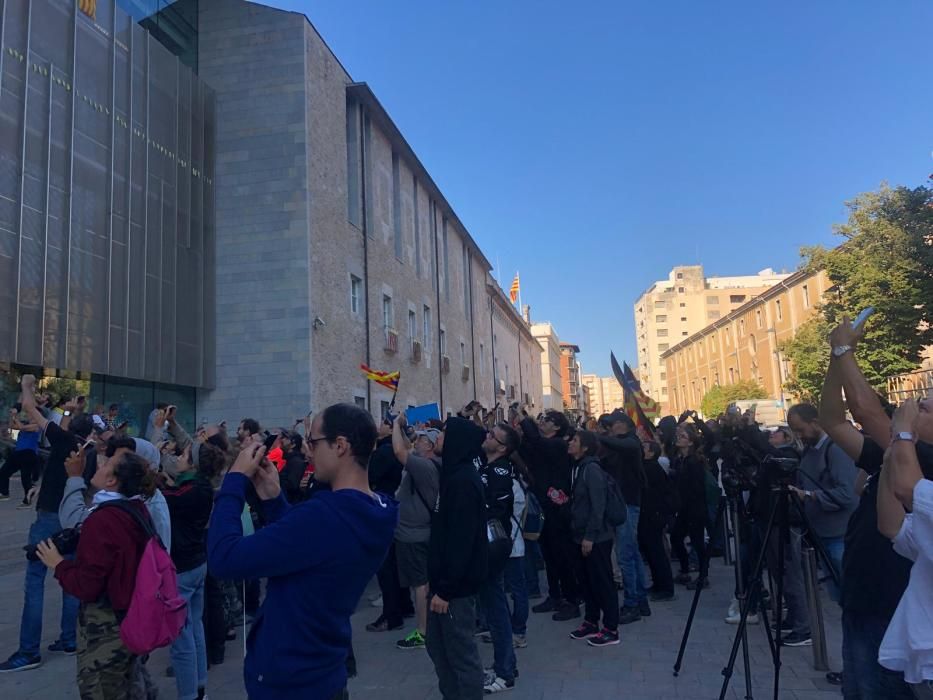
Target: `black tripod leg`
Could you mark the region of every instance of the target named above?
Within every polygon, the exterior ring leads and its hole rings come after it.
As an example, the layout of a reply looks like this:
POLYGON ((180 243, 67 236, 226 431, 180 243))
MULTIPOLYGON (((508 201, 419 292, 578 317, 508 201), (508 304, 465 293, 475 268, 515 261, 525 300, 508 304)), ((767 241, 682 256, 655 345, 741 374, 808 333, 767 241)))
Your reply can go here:
POLYGON ((776 627, 777 627, 776 642, 774 650, 774 675, 773 700, 779 700, 782 636, 783 622, 782 618, 783 604, 783 593, 785 566, 785 547, 791 545, 790 538, 789 513, 790 493, 786 487, 782 487, 777 501, 781 511, 781 519, 778 546, 778 570, 776 574, 777 582, 776 627))
MULTIPOLYGON (((747 618, 750 610, 754 609, 760 599, 761 587, 760 585, 752 589, 743 607, 738 629, 733 640, 728 663, 722 671, 724 678, 719 699, 723 700, 726 696, 738 654, 739 646, 746 637, 747 618)), ((763 547, 759 553, 757 561, 750 581, 760 581, 765 561, 765 548, 763 547)), ((775 502, 770 513, 765 535, 765 541, 769 539, 774 527, 779 504, 775 502)), ((750 684, 747 675, 747 689, 750 684)))
MULTIPOLYGON (((697 585, 682 637, 676 661, 672 671, 675 678, 679 674, 682 664, 688 639, 703 588, 703 584, 705 580, 704 572, 708 572, 710 552, 711 548, 707 547, 700 563, 700 574, 697 579, 697 585)), ((717 511, 715 527, 719 527, 724 514, 726 502, 725 500, 721 500, 717 511)))

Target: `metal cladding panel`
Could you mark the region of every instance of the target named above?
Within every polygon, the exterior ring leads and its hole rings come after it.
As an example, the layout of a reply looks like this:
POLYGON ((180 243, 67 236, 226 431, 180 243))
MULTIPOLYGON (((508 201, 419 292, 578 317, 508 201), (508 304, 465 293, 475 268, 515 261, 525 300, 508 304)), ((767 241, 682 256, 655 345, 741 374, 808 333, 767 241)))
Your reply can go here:
POLYGON ((213 135, 214 95, 181 60, 143 27, 154 27, 152 18, 142 26, 111 0, 99 1, 94 18, 81 13, 76 3, 59 0, 0 0, 0 281, 0 361, 205 387, 213 378, 213 346, 205 348, 206 329, 213 329, 213 271, 205 269, 214 259, 213 201, 213 135))

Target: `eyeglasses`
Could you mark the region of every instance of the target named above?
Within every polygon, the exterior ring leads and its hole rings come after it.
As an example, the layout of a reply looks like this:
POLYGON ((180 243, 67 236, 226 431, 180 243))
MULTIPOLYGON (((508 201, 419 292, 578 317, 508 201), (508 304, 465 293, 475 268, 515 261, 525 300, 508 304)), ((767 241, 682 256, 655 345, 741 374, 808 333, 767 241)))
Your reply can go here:
POLYGON ((306 438, 307 444, 313 449, 318 442, 330 439, 324 435, 324 437, 312 438, 306 438))
POLYGON ((493 439, 498 443, 504 447, 507 447, 506 443, 502 442, 495 434, 492 430, 488 430, 490 431, 487 431, 487 435, 493 439))

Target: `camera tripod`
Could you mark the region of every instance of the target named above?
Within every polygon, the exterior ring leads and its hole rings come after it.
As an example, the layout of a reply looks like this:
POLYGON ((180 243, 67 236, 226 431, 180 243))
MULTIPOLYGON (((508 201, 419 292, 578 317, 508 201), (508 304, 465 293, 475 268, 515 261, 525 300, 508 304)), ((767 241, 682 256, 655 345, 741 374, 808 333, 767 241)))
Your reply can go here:
MULTIPOLYGON (((751 670, 747 643, 747 619, 750 612, 760 607, 761 618, 771 652, 774 671, 773 698, 778 700, 781 668, 782 624, 778 623, 776 637, 772 634, 766 609, 761 600, 763 589, 762 575, 772 534, 777 532, 777 571, 773 573, 776 580, 776 610, 779 619, 783 605, 785 562, 785 548, 790 544, 791 530, 789 517, 792 505, 800 517, 807 542, 813 548, 838 585, 838 574, 821 542, 811 535, 812 531, 803 509, 791 492, 789 482, 783 479, 772 491, 778 495, 771 507, 761 549, 755 567, 746 582, 741 570, 739 507, 740 494, 730 494, 720 504, 716 520, 718 527, 728 502, 733 517, 736 552, 735 564, 737 587, 737 597, 741 606, 741 615, 726 667, 722 671, 724 678, 719 698, 724 700, 734 671, 740 645, 742 646, 747 700, 752 700, 751 670)), ((674 670, 675 677, 679 674, 688 638, 703 586, 701 581, 697 587, 687 621, 674 670)), ((707 548, 700 569, 702 579, 708 570, 709 552, 707 548)))

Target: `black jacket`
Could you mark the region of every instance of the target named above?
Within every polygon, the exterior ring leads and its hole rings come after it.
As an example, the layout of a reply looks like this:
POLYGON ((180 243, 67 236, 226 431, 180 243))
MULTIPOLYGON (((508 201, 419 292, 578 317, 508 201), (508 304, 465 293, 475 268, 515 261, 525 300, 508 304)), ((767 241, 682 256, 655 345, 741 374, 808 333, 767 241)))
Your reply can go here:
POLYGON ((511 519, 513 515, 514 496, 512 486, 514 471, 513 466, 506 457, 489 464, 484 464, 479 471, 481 480, 484 486, 487 509, 487 519, 496 518, 501 522, 507 533, 512 532, 511 519))
POLYGON ((453 417, 447 420, 440 473, 440 492, 433 519, 429 544, 428 573, 430 592, 446 600, 474 596, 487 576, 486 497, 477 467, 480 463, 481 447, 484 437, 482 428, 465 419, 453 417))
POLYGON ((300 483, 306 469, 307 464, 303 456, 299 450, 294 449, 285 457, 285 464, 280 473, 280 484, 287 501, 292 504, 299 502, 302 498, 300 483))
POLYGON ((214 494, 212 486, 208 480, 199 475, 174 487, 163 489, 163 495, 168 505, 172 529, 171 557, 179 573, 189 571, 207 562, 206 543, 207 528, 213 506, 214 494))
POLYGON ((368 470, 370 487, 373 491, 385 494, 393 498, 401 482, 403 467, 394 454, 391 435, 379 440, 370 460, 368 470))
POLYGON ((615 480, 619 485, 626 504, 630 506, 642 507, 642 493, 645 487, 645 472, 642 464, 643 458, 643 449, 640 441, 635 433, 631 432, 623 436, 599 435, 600 451, 599 456, 602 466, 615 480))
POLYGON ((567 442, 561 437, 546 438, 541 435, 536 424, 528 417, 521 421, 523 437, 520 453, 529 468, 534 481, 534 492, 545 509, 557 508, 546 495, 549 488, 560 490, 570 497, 570 459, 567 453, 567 442))
POLYGON ((594 456, 586 456, 573 467, 572 476, 573 480, 571 509, 572 513, 571 531, 574 542, 579 544, 585 539, 594 543, 610 541, 614 538, 614 529, 608 522, 606 515, 608 499, 608 483, 599 460, 594 456))
POLYGON ((643 522, 650 526, 659 528, 669 523, 677 511, 679 502, 673 481, 660 465, 657 459, 643 461, 643 466, 646 478, 646 487, 644 491, 639 519, 639 526, 643 522))
POLYGON ((678 454, 672 462, 672 467, 676 474, 675 480, 680 502, 680 508, 679 517, 689 521, 705 523, 709 517, 708 513, 706 495, 706 466, 703 460, 698 457, 691 455, 684 457, 678 454))

